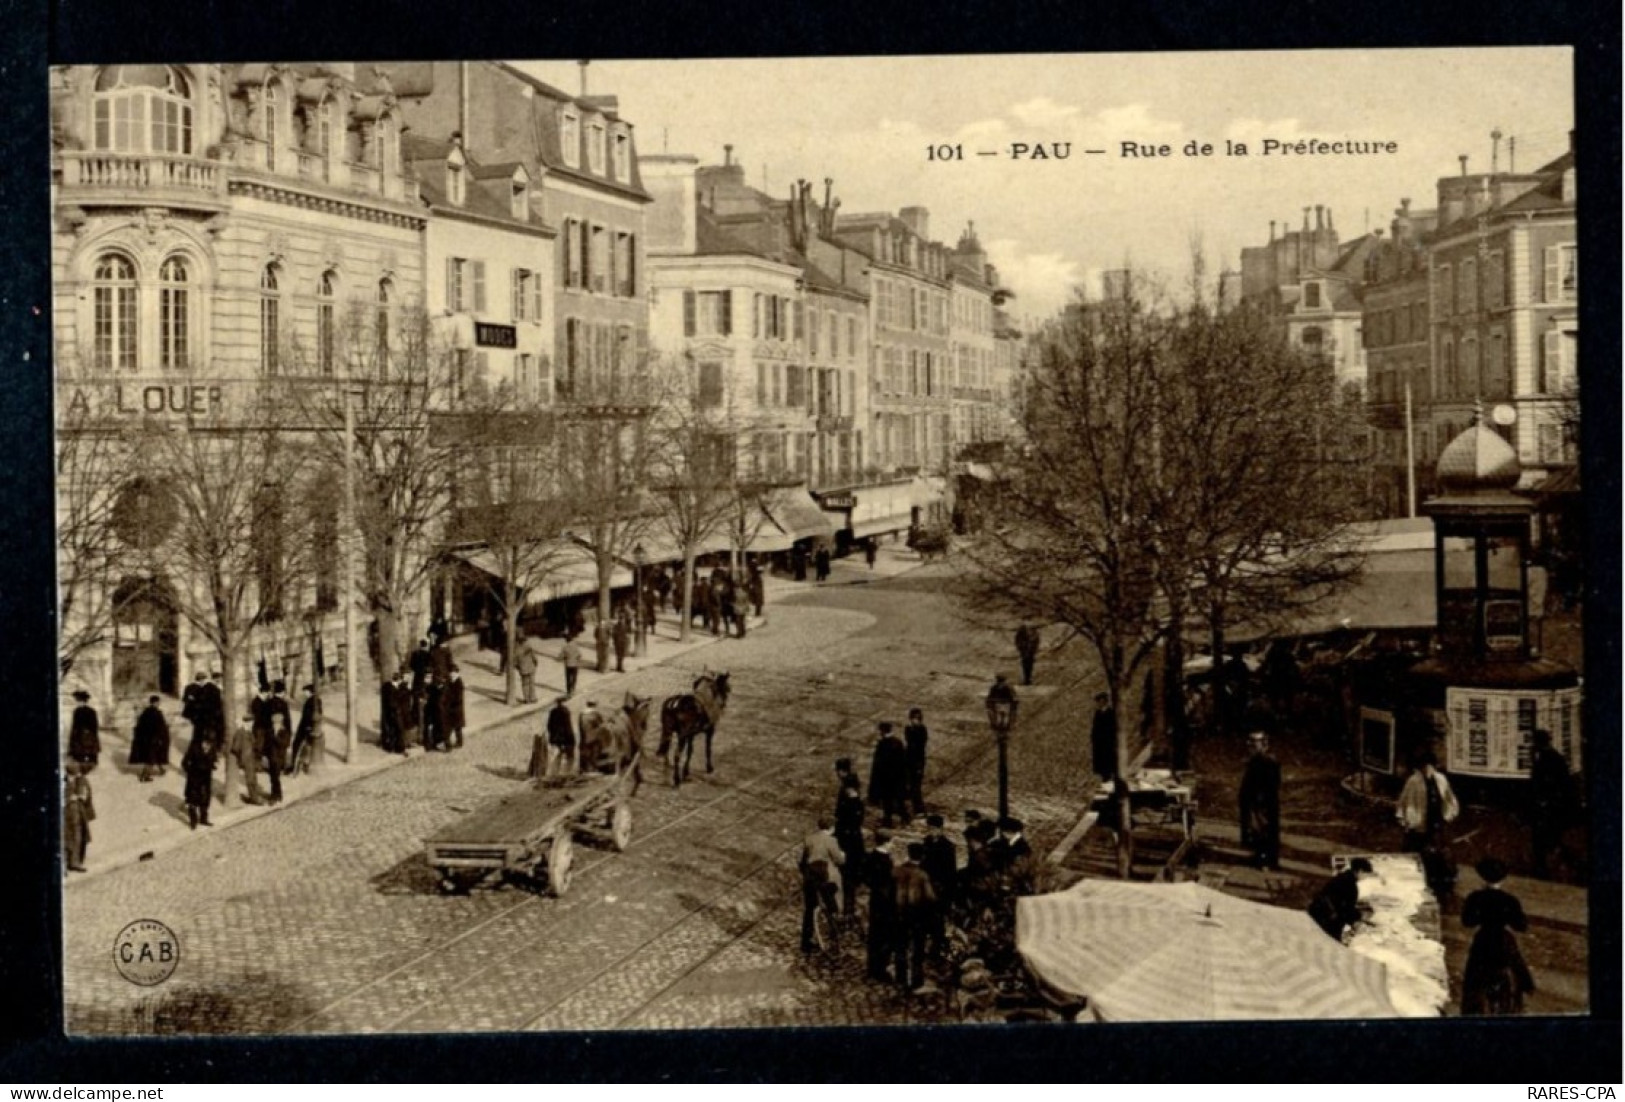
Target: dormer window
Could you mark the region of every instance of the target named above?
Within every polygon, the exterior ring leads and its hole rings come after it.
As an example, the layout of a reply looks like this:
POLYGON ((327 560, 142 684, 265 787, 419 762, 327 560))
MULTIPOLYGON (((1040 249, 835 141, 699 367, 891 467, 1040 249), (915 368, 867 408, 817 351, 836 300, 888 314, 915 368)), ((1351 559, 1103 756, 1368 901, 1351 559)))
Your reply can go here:
POLYGON ((447 164, 447 185, 446 189, 448 200, 452 205, 461 206, 466 203, 466 182, 463 167, 457 164, 447 164))
POLYGON ((1306 309, 1320 309, 1322 305, 1322 288, 1320 282, 1309 282, 1304 285, 1304 293, 1303 304, 1306 309))
POLYGON ((576 168, 580 167, 580 151, 581 137, 579 116, 570 110, 561 114, 560 135, 561 152, 564 163, 569 167, 576 168))
POLYGON ((116 65, 104 67, 97 75, 92 116, 95 149, 125 152, 145 152, 192 155, 193 118, 189 82, 176 67, 155 65, 116 65))
POLYGON ((630 182, 630 135, 622 130, 618 130, 613 137, 612 157, 611 161, 614 179, 621 182, 630 182))
POLYGON ((516 220, 529 221, 529 193, 527 184, 516 178, 512 184, 511 199, 511 213, 516 220))
POLYGON ((588 137, 588 148, 589 170, 595 174, 603 175, 605 166, 605 151, 606 131, 604 125, 600 122, 594 122, 589 126, 588 137))

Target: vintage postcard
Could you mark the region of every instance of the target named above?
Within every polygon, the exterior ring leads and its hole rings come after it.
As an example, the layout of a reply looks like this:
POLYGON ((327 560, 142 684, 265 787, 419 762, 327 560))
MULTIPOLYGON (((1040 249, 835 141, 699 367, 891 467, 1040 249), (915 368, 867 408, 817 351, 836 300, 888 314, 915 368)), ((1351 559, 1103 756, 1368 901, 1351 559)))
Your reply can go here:
POLYGON ((666 60, 69 64, 49 70, 62 823, 62 1019, 70 1036, 415 1034, 813 1026, 1584 1015, 1591 1007, 1582 623, 1586 610, 1573 55, 1566 47, 666 60))

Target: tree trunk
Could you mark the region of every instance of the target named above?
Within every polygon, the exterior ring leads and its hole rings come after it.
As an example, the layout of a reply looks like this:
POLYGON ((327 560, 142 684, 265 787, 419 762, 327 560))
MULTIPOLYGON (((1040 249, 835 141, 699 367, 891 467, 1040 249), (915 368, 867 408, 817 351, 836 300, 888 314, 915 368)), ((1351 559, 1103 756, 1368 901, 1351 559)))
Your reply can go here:
POLYGON ((1225 714, 1229 707, 1232 695, 1229 689, 1229 674, 1226 666, 1223 610, 1217 603, 1209 607, 1210 646, 1213 658, 1212 677, 1213 706, 1210 710, 1210 728, 1213 736, 1222 737, 1228 726, 1225 714))
POLYGON ((220 752, 225 757, 223 806, 228 809, 234 809, 241 805, 241 777, 235 742, 241 718, 236 701, 236 688, 239 664, 235 648, 218 648, 221 677, 221 719, 222 723, 220 752))
POLYGON ((505 702, 509 707, 518 703, 518 675, 516 667, 518 624, 520 607, 516 589, 510 586, 506 594, 507 598, 503 604, 504 630, 505 702))
POLYGON ((685 554, 683 565, 683 599, 680 620, 679 640, 684 643, 690 640, 695 584, 695 556, 693 548, 689 548, 685 554))
POLYGON ((371 610, 378 628, 377 670, 380 681, 387 680, 390 674, 399 669, 404 658, 400 645, 401 635, 399 620, 394 608, 375 606, 371 610))
POLYGON ((598 621, 594 631, 594 641, 597 673, 607 673, 609 661, 608 626, 613 622, 612 607, 612 590, 613 558, 610 554, 608 532, 604 532, 604 539, 595 539, 595 565, 597 570, 599 585, 597 597, 598 621))
POLYGON ((1171 754, 1172 768, 1177 771, 1189 770, 1190 766, 1191 731, 1185 709, 1184 690, 1183 610, 1176 607, 1171 618, 1172 628, 1164 643, 1163 710, 1171 754))

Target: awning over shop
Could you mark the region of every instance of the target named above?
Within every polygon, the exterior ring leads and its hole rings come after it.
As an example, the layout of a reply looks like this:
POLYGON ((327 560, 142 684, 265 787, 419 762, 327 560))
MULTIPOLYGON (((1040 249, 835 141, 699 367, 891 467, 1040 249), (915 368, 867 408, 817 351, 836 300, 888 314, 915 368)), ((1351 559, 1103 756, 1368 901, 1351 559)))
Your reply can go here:
MULTIPOLYGON (((598 589, 597 569, 589 551, 576 542, 563 540, 529 546, 522 555, 521 560, 534 581, 539 578, 543 602, 592 593, 598 589)), ((509 564, 505 554, 487 547, 455 552, 456 557, 487 574, 505 580, 509 564)), ((614 589, 632 584, 631 570, 618 566, 612 571, 611 584, 614 589)), ((535 603, 536 598, 531 596, 526 603, 535 603)))
POLYGON ((984 482, 992 482, 994 478, 993 470, 988 464, 976 462, 967 462, 965 466, 965 473, 971 477, 984 482))
POLYGON ((912 512, 905 512, 869 518, 859 521, 855 520, 851 526, 854 538, 863 538, 878 534, 906 530, 912 525, 912 512))
POLYGON ((799 488, 775 490, 764 502, 768 515, 793 541, 817 537, 833 540, 836 529, 830 518, 806 490, 799 488))
MULTIPOLYGON (((644 562, 649 565, 677 563, 683 560, 683 549, 671 533, 661 528, 647 532, 633 544, 644 549, 644 562)), ((696 556, 727 551, 731 546, 728 531, 720 529, 702 539, 696 549, 696 556)), ((630 550, 619 557, 623 564, 629 567, 635 565, 635 557, 630 550)))

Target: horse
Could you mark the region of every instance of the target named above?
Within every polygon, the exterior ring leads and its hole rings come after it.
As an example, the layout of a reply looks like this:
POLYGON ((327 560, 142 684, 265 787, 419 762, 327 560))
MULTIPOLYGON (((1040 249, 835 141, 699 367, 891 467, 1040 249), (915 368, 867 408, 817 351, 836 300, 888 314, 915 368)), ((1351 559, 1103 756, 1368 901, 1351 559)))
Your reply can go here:
POLYGON ((712 673, 708 671, 695 680, 692 694, 683 694, 667 698, 661 710, 661 740, 658 754, 664 758, 671 749, 672 735, 677 734, 677 744, 671 758, 674 787, 679 787, 688 774, 696 738, 701 732, 705 735, 706 772, 713 772, 712 740, 726 704, 730 689, 728 672, 712 673))
POLYGON ((581 770, 601 772, 608 766, 618 774, 630 770, 633 783, 631 795, 635 795, 642 782, 641 765, 642 745, 652 698, 637 696, 629 691, 625 695, 622 711, 608 716, 598 714, 596 721, 588 724, 582 735, 581 754, 581 770))

